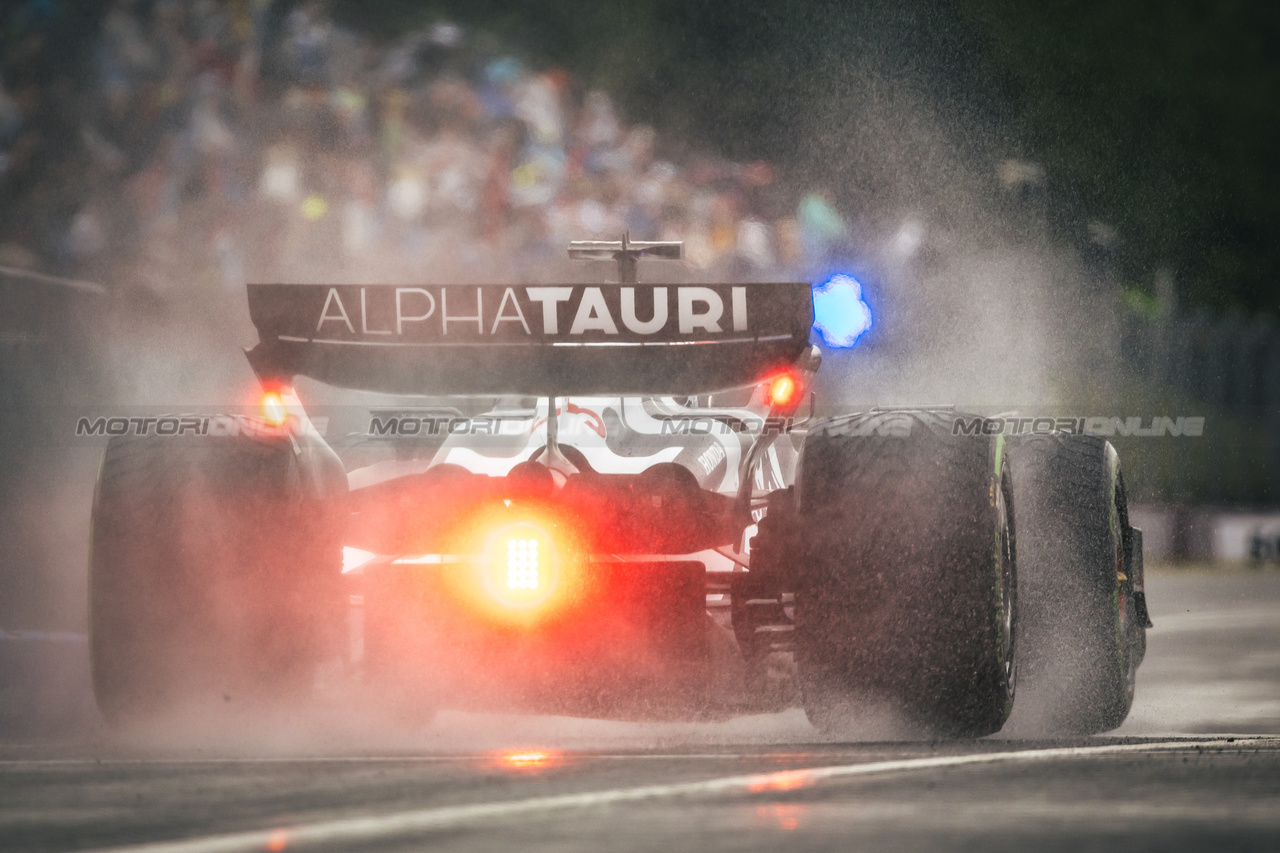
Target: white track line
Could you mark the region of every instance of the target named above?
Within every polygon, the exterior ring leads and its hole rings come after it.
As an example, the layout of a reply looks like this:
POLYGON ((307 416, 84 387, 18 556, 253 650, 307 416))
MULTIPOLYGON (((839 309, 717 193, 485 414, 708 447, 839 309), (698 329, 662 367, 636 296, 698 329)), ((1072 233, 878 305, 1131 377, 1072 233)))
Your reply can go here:
MULTIPOLYGON (((0 759, 0 769, 9 768, 79 766, 152 766, 255 765, 397 763, 491 763, 502 760, 511 752, 544 751, 536 745, 526 749, 507 749, 439 755, 373 755, 369 756, 325 755, 170 758, 122 758, 0 759)), ((564 754, 575 760, 711 760, 776 759, 802 757, 804 753, 791 752, 785 753, 762 752, 758 753, 595 753, 553 749, 549 754, 554 757, 564 754)))
POLYGON ((46 274, 30 270, 8 266, 0 266, 0 276, 21 278, 42 283, 55 284, 97 294, 107 294, 107 289, 98 283, 46 274))
POLYGON ((330 820, 272 830, 257 830, 110 849, 115 853, 237 853, 241 851, 294 850, 311 845, 365 844, 487 820, 554 811, 652 800, 725 794, 765 794, 805 787, 827 780, 964 766, 1086 758, 1098 756, 1220 748, 1237 749, 1259 744, 1280 745, 1275 738, 1232 738, 1040 749, 919 758, 822 767, 726 777, 700 781, 635 787, 506 801, 413 810, 384 815, 330 820))

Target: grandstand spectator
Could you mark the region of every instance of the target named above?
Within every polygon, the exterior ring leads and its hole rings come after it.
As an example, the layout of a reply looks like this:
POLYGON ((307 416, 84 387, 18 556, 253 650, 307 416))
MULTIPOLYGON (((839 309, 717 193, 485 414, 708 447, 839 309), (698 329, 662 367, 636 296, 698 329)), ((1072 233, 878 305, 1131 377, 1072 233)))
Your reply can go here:
POLYGON ((765 274, 819 264, 847 241, 848 227, 823 193, 809 193, 787 218, 780 188, 767 164, 741 165, 704 157, 683 166, 658 158, 661 143, 651 126, 625 124, 607 93, 593 89, 578 103, 572 78, 564 70, 532 71, 510 56, 481 56, 461 28, 444 21, 382 49, 329 21, 320 2, 296 5, 271 35, 272 0, 163 0, 153 3, 114 0, 98 23, 89 69, 96 85, 80 88, 56 69, 44 18, 26 17, 16 45, 0 62, 0 211, 0 240, 42 255, 46 266, 102 277, 115 287, 142 287, 167 296, 213 281, 229 287, 248 278, 368 279, 378 274, 428 278, 458 270, 464 258, 487 258, 491 269, 507 268, 564 257, 553 248, 575 238, 609 238, 628 230, 635 239, 684 239, 694 267, 765 274), (767 189, 772 205, 757 203, 767 189))

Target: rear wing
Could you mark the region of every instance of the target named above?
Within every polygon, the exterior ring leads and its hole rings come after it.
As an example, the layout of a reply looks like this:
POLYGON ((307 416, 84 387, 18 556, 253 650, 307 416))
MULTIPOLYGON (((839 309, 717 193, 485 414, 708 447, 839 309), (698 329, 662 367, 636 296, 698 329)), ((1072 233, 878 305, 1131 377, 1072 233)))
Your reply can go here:
POLYGON ((808 345, 813 316, 811 287, 803 282, 735 284, 634 284, 584 285, 347 285, 249 284, 247 300, 260 341, 247 355, 259 377, 282 379, 303 375, 335 386, 401 394, 515 394, 540 395, 639 394, 697 394, 755 382, 794 364, 808 345))

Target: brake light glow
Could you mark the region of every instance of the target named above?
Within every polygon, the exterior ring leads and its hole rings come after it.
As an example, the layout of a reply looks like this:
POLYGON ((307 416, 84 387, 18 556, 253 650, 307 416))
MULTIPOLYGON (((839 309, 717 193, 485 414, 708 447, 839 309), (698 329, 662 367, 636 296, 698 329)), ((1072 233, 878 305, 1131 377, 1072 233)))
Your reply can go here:
POLYGON ((282 426, 288 420, 288 412, 280 392, 272 390, 264 393, 261 403, 261 410, 264 418, 269 425, 276 427, 282 426))
POLYGON ((510 749, 494 753, 493 762, 497 767, 508 772, 526 774, 533 773, 552 768, 564 763, 564 755, 558 751, 536 748, 531 749, 510 749))
POLYGON ((519 768, 539 767, 547 763, 549 758, 546 752, 538 751, 519 751, 506 754, 503 758, 508 765, 519 768))
POLYGON ((475 515, 439 544, 445 554, 399 558, 398 563, 438 563, 439 568, 423 566, 421 570, 439 577, 446 591, 471 613, 499 626, 524 627, 557 619, 580 604, 589 576, 583 571, 581 533, 561 516, 536 505, 514 506, 499 504, 475 515))

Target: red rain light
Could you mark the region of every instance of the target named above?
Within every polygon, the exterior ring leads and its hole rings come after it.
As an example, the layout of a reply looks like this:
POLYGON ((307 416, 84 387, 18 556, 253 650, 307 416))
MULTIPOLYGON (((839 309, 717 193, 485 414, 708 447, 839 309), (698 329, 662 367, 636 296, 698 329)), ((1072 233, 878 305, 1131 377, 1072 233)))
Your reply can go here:
POLYGON ((288 420, 288 412, 280 392, 272 390, 264 393, 261 403, 261 409, 263 416, 267 423, 274 427, 282 426, 288 420))
MULTIPOLYGON (((511 538, 507 540, 507 582, 506 586, 508 590, 538 590, 540 586, 539 561, 539 537, 511 538)), ((544 561, 548 550, 543 546, 542 550, 544 561)))
POLYGON ((771 380, 768 392, 768 399, 772 407, 782 409, 792 406, 796 401, 799 395, 799 384, 795 377, 788 373, 784 373, 771 380))
POLYGON ((498 604, 509 608, 524 609, 537 608, 544 604, 553 593, 557 583, 557 557, 555 544, 548 530, 541 525, 530 522, 518 522, 500 526, 489 535, 485 553, 483 569, 486 588, 498 604))

